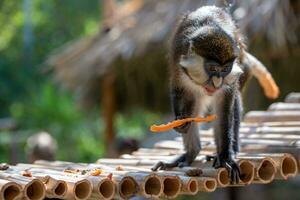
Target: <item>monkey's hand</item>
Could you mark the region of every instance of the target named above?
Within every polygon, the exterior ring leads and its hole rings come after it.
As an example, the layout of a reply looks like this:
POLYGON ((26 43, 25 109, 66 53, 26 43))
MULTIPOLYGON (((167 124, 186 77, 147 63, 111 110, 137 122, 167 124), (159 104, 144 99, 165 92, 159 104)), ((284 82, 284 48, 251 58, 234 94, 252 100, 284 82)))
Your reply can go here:
MULTIPOLYGON (((174 129, 176 132, 184 134, 187 133, 188 130, 191 124, 191 122, 187 122, 183 124, 174 128, 174 129)), ((178 116, 177 115, 176 120, 180 119, 184 119, 189 117, 183 116, 178 116)))
POLYGON ((183 167, 190 166, 193 161, 193 159, 190 159, 188 155, 185 153, 180 156, 172 162, 170 163, 160 161, 154 165, 151 169, 152 171, 163 170, 169 169, 171 168, 178 167, 182 168, 183 167))
POLYGON ((226 168, 229 174, 230 179, 232 184, 237 184, 239 182, 240 178, 240 170, 238 164, 232 159, 234 158, 228 157, 230 158, 225 158, 221 155, 217 155, 214 159, 213 163, 213 167, 216 168, 222 168, 222 167, 226 168))

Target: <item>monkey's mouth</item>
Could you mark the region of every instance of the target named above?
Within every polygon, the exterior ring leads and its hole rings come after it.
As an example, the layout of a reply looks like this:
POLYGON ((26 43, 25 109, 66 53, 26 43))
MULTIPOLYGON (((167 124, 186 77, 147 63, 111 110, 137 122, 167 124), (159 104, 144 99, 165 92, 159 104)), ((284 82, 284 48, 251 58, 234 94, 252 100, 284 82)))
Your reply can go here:
POLYGON ((212 86, 206 85, 204 86, 203 86, 206 92, 209 96, 211 96, 219 89, 212 86))

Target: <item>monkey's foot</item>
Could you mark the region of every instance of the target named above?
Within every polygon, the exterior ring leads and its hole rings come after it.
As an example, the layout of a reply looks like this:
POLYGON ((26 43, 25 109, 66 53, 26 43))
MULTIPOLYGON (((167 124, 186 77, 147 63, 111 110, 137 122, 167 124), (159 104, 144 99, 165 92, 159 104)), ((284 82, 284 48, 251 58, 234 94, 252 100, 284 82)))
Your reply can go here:
POLYGON ((189 165, 193 162, 192 161, 188 161, 187 158, 186 154, 184 154, 182 155, 172 162, 170 163, 160 161, 154 165, 151 169, 152 171, 163 170, 169 169, 171 168, 178 167, 183 168, 181 167, 191 166, 189 165))
POLYGON ((222 168, 222 167, 226 168, 229 174, 230 179, 232 184, 237 184, 239 182, 240 178, 240 170, 238 164, 231 158, 223 158, 222 156, 218 155, 219 156, 215 156, 213 163, 213 167, 216 168, 222 168))

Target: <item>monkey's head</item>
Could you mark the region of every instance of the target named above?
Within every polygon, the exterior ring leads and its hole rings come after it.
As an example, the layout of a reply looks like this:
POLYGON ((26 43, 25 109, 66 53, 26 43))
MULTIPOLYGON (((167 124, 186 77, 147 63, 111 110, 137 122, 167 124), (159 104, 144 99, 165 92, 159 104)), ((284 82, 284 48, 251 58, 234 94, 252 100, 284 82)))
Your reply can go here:
POLYGON ((222 28, 215 26, 209 25, 211 26, 204 26, 193 32, 189 37, 189 45, 188 50, 186 54, 181 56, 179 64, 183 67, 188 76, 196 83, 202 86, 206 91, 208 95, 212 95, 214 93, 219 89, 221 89, 223 85, 227 85, 231 84, 237 80, 242 71, 239 67, 235 64, 240 52, 238 44, 235 40, 233 36, 225 32, 222 28))

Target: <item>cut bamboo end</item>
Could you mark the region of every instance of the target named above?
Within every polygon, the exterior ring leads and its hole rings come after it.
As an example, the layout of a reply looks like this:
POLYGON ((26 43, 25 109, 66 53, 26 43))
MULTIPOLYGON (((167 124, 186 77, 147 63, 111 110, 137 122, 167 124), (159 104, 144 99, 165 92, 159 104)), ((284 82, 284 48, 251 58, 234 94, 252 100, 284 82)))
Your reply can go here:
POLYGON ((50 198, 63 198, 67 192, 67 184, 66 182, 62 180, 58 180, 51 178, 50 177, 46 183, 45 182, 46 188, 46 196, 50 198))
POLYGON ((181 181, 181 192, 179 193, 183 194, 194 195, 198 193, 198 182, 196 178, 184 176, 182 176, 180 177, 181 181))
POLYGON ((54 193, 57 198, 59 197, 63 197, 66 193, 67 191, 67 185, 65 181, 59 181, 57 185, 54 190, 54 193))
POLYGON ((220 187, 224 187, 228 186, 230 182, 229 177, 228 171, 224 168, 220 168, 218 171, 217 182, 220 187))
POLYGON ((104 179, 100 181, 98 185, 98 188, 96 188, 96 192, 101 199, 112 199, 115 194, 115 186, 113 182, 109 179, 104 179))
POLYGON ((244 160, 240 160, 239 163, 240 173, 241 171, 240 178, 241 184, 243 184, 247 185, 251 183, 254 179, 254 175, 255 171, 254 166, 250 161, 244 160))
POLYGON ((260 161, 256 167, 255 180, 254 182, 259 183, 264 183, 262 184, 270 183, 274 179, 276 171, 276 169, 274 165, 274 162, 269 158, 265 158, 260 161))
POLYGON ((198 190, 200 191, 207 192, 211 192, 215 191, 217 187, 217 183, 216 179, 207 177, 199 177, 198 179, 197 177, 198 183, 198 190))
POLYGON ((120 181, 118 185, 118 193, 120 197, 124 199, 128 199, 134 195, 137 191, 137 184, 135 180, 131 177, 128 176, 124 176, 120 181))
POLYGON ((181 186, 181 181, 178 176, 165 176, 163 180, 163 197, 169 198, 167 199, 175 198, 180 194, 181 186))
POLYGON ((297 175, 298 171, 297 162, 295 158, 292 155, 288 154, 283 154, 285 155, 280 158, 281 157, 272 157, 275 163, 276 168, 277 166, 277 171, 275 177, 277 179, 288 179, 288 177, 294 177, 297 175))
POLYGON ((224 168, 215 169, 213 168, 205 168, 203 169, 202 170, 202 175, 200 176, 206 177, 210 177, 216 179, 218 187, 227 187, 230 183, 229 175, 227 170, 224 168))
POLYGON ((25 185, 24 190, 24 197, 30 200, 40 200, 44 198, 45 196, 45 189, 44 185, 41 181, 37 179, 33 179, 33 180, 29 182, 29 183, 25 185))
POLYGON ((15 200, 20 198, 21 192, 21 186, 16 183, 0 179, 0 199, 9 200, 15 200))
POLYGON ((86 199, 91 195, 92 191, 91 183, 87 180, 82 180, 77 182, 76 182, 73 189, 74 198, 77 200, 81 200, 86 199))
POLYGON ((162 192, 162 184, 160 179, 156 176, 150 176, 152 177, 147 177, 145 181, 144 188, 144 190, 147 196, 156 197, 160 196, 162 192))

